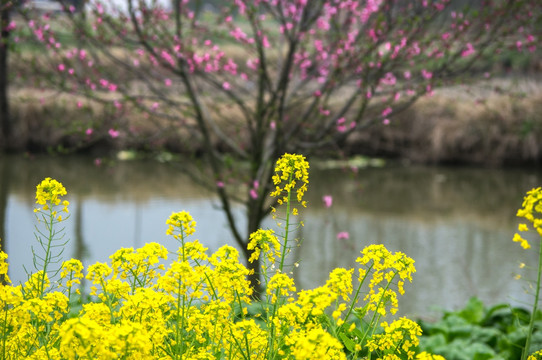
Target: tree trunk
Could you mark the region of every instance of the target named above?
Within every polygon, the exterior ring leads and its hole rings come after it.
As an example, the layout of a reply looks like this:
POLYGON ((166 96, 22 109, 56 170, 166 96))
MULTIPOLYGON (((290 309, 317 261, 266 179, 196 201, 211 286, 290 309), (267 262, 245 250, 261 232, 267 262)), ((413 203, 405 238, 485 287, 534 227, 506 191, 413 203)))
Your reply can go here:
POLYGON ((9 43, 10 29, 8 28, 10 21, 10 6, 3 0, 0 3, 0 149, 7 149, 11 140, 12 132, 12 126, 9 108, 8 97, 8 61, 9 43))
MULTIPOLYGON (((5 228, 7 209, 7 201, 9 192, 10 180, 11 177, 7 174, 10 172, 10 164, 8 159, 0 157, 0 250, 1 250, 7 253, 5 237, 6 232, 5 228)), ((0 283, 5 284, 5 277, 0 275, 0 283)))
MULTIPOLYGON (((264 213, 261 208, 262 204, 256 199, 250 199, 247 211, 247 218, 248 222, 247 227, 247 236, 246 243, 243 247, 243 251, 247 262, 247 268, 253 273, 247 277, 251 284, 253 291, 253 297, 257 300, 261 299, 262 292, 265 291, 262 281, 261 267, 261 263, 259 259, 251 263, 248 260, 254 251, 247 249, 250 235, 258 230, 261 226, 264 217, 264 213)), ((264 255, 261 253, 260 257, 264 255)))

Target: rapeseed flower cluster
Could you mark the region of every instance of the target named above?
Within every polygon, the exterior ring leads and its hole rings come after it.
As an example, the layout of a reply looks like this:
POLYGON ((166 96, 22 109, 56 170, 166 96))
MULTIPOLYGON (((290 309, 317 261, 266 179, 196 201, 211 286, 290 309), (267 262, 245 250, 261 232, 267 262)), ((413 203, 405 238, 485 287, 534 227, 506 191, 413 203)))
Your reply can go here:
POLYGON ((166 234, 173 235, 175 239, 180 239, 183 237, 187 237, 195 232, 196 223, 188 212, 184 211, 179 212, 173 212, 165 223, 169 225, 166 234))
POLYGON ((66 200, 61 201, 61 197, 66 195, 67 191, 61 183, 47 176, 36 188, 36 204, 42 205, 42 208, 37 208, 33 211, 38 212, 51 210, 52 216, 55 216, 58 221, 62 221, 62 217, 55 208, 57 206, 62 202, 63 210, 66 214, 69 212, 68 208, 69 202, 66 200))
MULTIPOLYGON (((535 231, 537 231, 540 236, 542 236, 542 188, 538 187, 528 191, 523 201, 522 208, 517 211, 517 217, 523 218, 529 222, 535 231)), ((519 242, 524 249, 530 249, 530 244, 526 239, 518 233, 516 233, 513 238, 513 242, 519 242)), ((518 232, 525 232, 529 231, 529 227, 527 223, 520 223, 518 226, 518 232)))
POLYGON ((266 254, 266 259, 270 264, 274 264, 276 261, 276 259, 281 257, 281 246, 278 239, 274 234, 274 231, 270 229, 266 230, 260 229, 250 235, 249 242, 247 246, 247 250, 252 250, 252 253, 248 261, 253 262, 259 258, 262 251, 266 254))
POLYGON ((386 321, 381 324, 384 329, 384 333, 375 335, 366 343, 371 352, 377 352, 387 360, 401 360, 403 353, 409 359, 413 359, 415 354, 415 349, 419 344, 418 336, 420 336, 422 332, 420 326, 415 322, 409 319, 403 317, 389 324, 386 321))
POLYGON ((382 245, 376 244, 368 246, 362 250, 363 256, 356 259, 356 262, 363 266, 359 270, 359 281, 363 283, 368 273, 373 274, 368 285, 369 291, 363 300, 368 301, 368 309, 377 312, 383 316, 387 315, 386 305, 390 306, 389 312, 394 315, 398 309, 397 293, 389 287, 397 277, 397 290, 402 295, 405 293, 404 288, 404 280, 412 281, 412 274, 416 271, 414 265, 414 260, 410 258, 401 252, 391 253, 382 245))
MULTIPOLYGON (((359 270, 338 268, 331 272, 325 284, 314 289, 298 290, 293 278, 282 270, 285 240, 269 230, 259 230, 250 236, 251 260, 264 259, 265 291, 263 300, 255 302, 248 276, 250 272, 240 261, 239 252, 227 244, 211 254, 198 240, 187 241, 194 232, 196 223, 186 211, 171 214, 166 222, 168 234, 175 237, 181 245, 168 264, 169 251, 160 244, 149 243, 138 249, 122 248, 110 256, 110 261, 92 264, 85 269, 79 260, 72 259, 61 263, 59 282, 51 282, 46 272, 39 271, 31 275, 25 284, 14 286, 8 283, 0 285, 0 357, 4 359, 215 359, 376 359, 415 358, 421 329, 413 321, 403 318, 390 323, 379 321, 389 312, 397 310, 397 295, 394 289, 403 294, 403 283, 415 272, 413 260, 401 253, 391 253, 381 245, 370 246, 362 251, 357 261, 360 266, 359 270), (79 292, 84 279, 91 284, 90 293, 85 296, 79 292), (271 267, 279 258, 282 264, 271 272, 271 267)), ((296 200, 301 201, 307 182, 308 163, 301 156, 289 155, 278 161, 277 192, 298 190, 296 200), (300 188, 295 187, 294 179, 303 183, 300 188)), ((0 251, 0 274, 7 274, 7 255, 0 251)), ((416 359, 442 359, 421 352, 416 359)), ((41 202, 47 192, 40 186, 38 198, 41 202)), ((55 184, 50 178, 46 184, 55 184)))
POLYGON ((540 350, 535 352, 528 357, 528 360, 538 360, 542 359, 542 349, 540 350))
MULTIPOLYGON (((275 173, 272 178, 272 180, 275 186, 275 190, 271 194, 272 197, 277 197, 277 203, 280 205, 291 202, 290 195, 295 188, 295 191, 297 202, 306 208, 306 202, 302 199, 307 190, 307 186, 309 182, 308 177, 309 164, 304 156, 295 154, 284 154, 277 162, 275 168, 275 173)), ((294 206, 293 210, 293 214, 297 216, 298 210, 294 206)))
MULTIPOLYGON (((518 231, 513 238, 513 242, 519 242, 524 249, 532 248, 530 244, 520 233, 527 232, 530 230, 528 223, 530 223, 532 227, 538 234, 542 241, 542 187, 537 187, 527 192, 521 207, 517 212, 517 216, 526 220, 528 222, 523 222, 518 225, 518 231)), ((536 284, 529 286, 529 289, 534 289, 532 308, 525 344, 522 355, 522 360, 532 360, 542 358, 542 354, 538 351, 527 357, 529 351, 532 351, 531 347, 531 343, 535 327, 535 323, 538 312, 539 300, 541 296, 542 278, 542 244, 539 243, 538 250, 538 264, 536 268, 536 284)), ((519 268, 524 268, 525 264, 521 263, 519 268)), ((520 279, 521 275, 517 274, 516 279, 520 279)))

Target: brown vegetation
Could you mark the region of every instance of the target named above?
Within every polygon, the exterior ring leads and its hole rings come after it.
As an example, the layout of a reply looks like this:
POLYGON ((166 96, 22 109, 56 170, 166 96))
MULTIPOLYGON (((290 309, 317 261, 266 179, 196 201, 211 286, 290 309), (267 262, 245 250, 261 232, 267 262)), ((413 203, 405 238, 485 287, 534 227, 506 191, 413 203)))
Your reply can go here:
MULTIPOLYGON (((408 109, 392 118, 390 125, 376 125, 353 135, 347 142, 345 152, 348 156, 357 154, 397 158, 419 163, 461 163, 491 165, 507 165, 540 164, 542 160, 542 103, 542 84, 532 80, 506 80, 500 79, 475 87, 458 86, 437 91, 433 96, 422 98, 408 109)), ((195 143, 187 144, 181 142, 175 132, 183 129, 154 124, 143 114, 132 112, 124 119, 123 127, 136 129, 128 134, 112 140, 107 131, 119 124, 113 109, 96 104, 78 108, 73 97, 26 90, 12 92, 12 105, 17 125, 17 139, 19 147, 30 151, 63 150, 104 152, 129 148, 150 151, 166 150, 181 153, 193 148, 195 143), (93 128, 93 135, 89 137, 85 132, 89 128, 93 128)))
POLYGON ((391 125, 368 128, 350 140, 347 152, 378 156, 394 157, 420 163, 459 163, 493 165, 504 165, 541 164, 542 158, 542 84, 534 81, 501 80, 492 82, 486 87, 458 87, 439 90, 434 96, 422 98, 410 108, 391 119, 391 125))

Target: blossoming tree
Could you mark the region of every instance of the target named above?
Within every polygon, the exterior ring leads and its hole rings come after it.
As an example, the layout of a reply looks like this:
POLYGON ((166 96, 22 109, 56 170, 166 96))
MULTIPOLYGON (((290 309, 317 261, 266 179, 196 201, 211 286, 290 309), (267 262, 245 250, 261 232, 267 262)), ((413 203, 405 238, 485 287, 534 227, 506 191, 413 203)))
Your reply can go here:
POLYGON ((12 126, 10 116, 8 98, 8 70, 9 38, 11 30, 11 13, 13 5, 12 1, 1 0, 0 3, 0 141, 5 140, 11 136, 11 128, 12 126))
POLYGON ((155 130, 149 140, 150 145, 173 136, 188 151, 201 152, 209 166, 199 182, 216 191, 234 237, 249 258, 248 235, 255 231, 269 211, 268 195, 273 189, 272 177, 274 161, 284 152, 313 153, 317 151, 340 149, 349 136, 375 124, 393 125, 393 116, 405 109, 420 97, 430 95, 438 87, 474 79, 472 68, 504 51, 534 52, 542 4, 537 0, 507 0, 483 1, 462 8, 450 0, 235 0, 202 11, 198 1, 124 0, 120 1, 94 0, 88 3, 86 13, 78 14, 66 3, 66 17, 26 17, 26 25, 36 46, 45 46, 50 56, 40 56, 34 60, 37 73, 49 75, 49 84, 78 96, 78 106, 85 107, 85 101, 98 101, 110 107, 118 117, 116 122, 103 128, 98 119, 81 130, 87 137, 101 134, 127 139, 140 136, 141 119, 155 130), (246 207, 247 229, 241 229, 231 210, 237 201, 246 207))

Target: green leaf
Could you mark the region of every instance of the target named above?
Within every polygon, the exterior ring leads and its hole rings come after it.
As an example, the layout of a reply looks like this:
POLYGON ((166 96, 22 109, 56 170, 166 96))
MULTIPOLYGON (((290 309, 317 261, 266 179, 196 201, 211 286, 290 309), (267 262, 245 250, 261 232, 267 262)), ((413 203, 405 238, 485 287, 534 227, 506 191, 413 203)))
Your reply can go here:
POLYGON ((354 352, 356 343, 352 340, 345 334, 344 333, 340 333, 339 335, 344 345, 350 352, 354 352))
POLYGON ((471 297, 468 302, 465 308, 458 312, 458 315, 466 320, 472 324, 480 324, 484 318, 484 305, 481 300, 475 297, 471 297))

